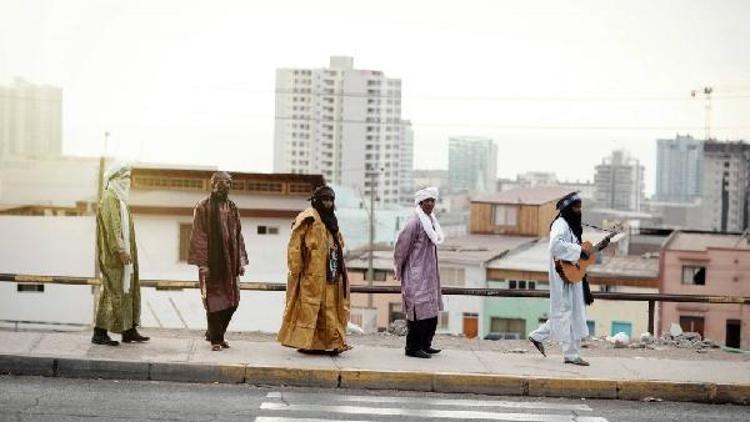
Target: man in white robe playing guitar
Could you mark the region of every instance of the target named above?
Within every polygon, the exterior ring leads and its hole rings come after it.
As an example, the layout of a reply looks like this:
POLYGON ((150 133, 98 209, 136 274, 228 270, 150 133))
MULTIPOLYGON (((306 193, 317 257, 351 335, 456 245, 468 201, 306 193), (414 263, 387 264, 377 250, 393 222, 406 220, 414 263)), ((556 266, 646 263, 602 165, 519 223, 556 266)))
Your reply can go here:
POLYGON ((582 201, 577 193, 573 192, 560 199, 557 204, 558 214, 551 224, 549 249, 550 253, 549 270, 550 311, 548 320, 529 335, 529 341, 545 356, 544 342, 550 340, 560 342, 563 354, 564 363, 582 366, 590 366, 580 355, 581 340, 589 335, 586 320, 585 305, 592 300, 587 300, 584 291, 585 280, 581 283, 569 283, 564 281, 555 269, 555 260, 575 262, 582 258, 586 260, 593 251, 590 244, 581 247, 582 223, 582 201))

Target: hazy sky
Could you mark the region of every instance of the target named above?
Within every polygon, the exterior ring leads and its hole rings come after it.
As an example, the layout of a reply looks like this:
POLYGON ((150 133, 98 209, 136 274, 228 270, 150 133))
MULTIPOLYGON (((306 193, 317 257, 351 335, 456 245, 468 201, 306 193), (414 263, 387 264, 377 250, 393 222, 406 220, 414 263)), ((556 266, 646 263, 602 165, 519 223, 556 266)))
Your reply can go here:
POLYGON ((392 1, 274 1, 265 6, 248 1, 76 1, 0 0, 0 82, 7 83, 16 75, 33 82, 58 85, 64 88, 64 148, 67 154, 94 155, 101 153, 104 130, 112 132, 110 153, 145 161, 215 165, 231 170, 272 172, 275 68, 280 67, 325 67, 330 55, 354 55, 355 67, 381 70, 403 80, 403 117, 414 122, 416 168, 447 168, 447 143, 450 136, 477 135, 493 137, 499 146, 498 175, 507 178, 528 170, 555 171, 561 179, 592 179, 594 166, 614 148, 626 148, 646 165, 647 191, 653 191, 656 139, 687 133, 703 137, 704 101, 690 98, 691 89, 714 86, 712 134, 721 139, 750 138, 750 1, 655 1, 392 1))

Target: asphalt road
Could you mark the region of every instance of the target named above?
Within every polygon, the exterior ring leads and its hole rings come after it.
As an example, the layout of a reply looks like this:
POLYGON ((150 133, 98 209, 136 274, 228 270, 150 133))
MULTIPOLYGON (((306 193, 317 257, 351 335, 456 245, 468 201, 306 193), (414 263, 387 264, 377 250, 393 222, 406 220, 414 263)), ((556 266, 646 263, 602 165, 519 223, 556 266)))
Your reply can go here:
POLYGON ((666 402, 636 402, 609 400, 579 400, 544 398, 498 397, 466 394, 432 394, 391 391, 372 391, 258 387, 240 385, 98 380, 83 380, 55 378, 0 376, 0 421, 255 421, 262 422, 343 420, 348 421, 529 421, 552 422, 664 421, 750 421, 750 407, 666 402))

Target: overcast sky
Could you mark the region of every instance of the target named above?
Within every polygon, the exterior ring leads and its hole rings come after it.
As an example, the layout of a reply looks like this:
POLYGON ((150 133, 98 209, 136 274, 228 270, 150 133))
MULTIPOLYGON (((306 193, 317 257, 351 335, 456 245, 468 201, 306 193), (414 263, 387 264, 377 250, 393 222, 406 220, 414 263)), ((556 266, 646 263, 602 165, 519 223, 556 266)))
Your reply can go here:
POLYGON ((403 117, 414 122, 416 168, 446 168, 449 136, 476 135, 493 137, 499 146, 498 175, 505 178, 531 170, 555 171, 560 179, 592 179, 595 165, 614 148, 625 148, 646 165, 647 192, 654 189, 656 139, 684 133, 704 137, 704 101, 690 98, 691 89, 713 86, 712 135, 721 139, 750 139, 750 1, 633 1, 365 1, 275 1, 263 6, 250 1, 93 1, 0 0, 0 82, 7 83, 16 75, 34 83, 60 85, 64 91, 64 151, 70 155, 99 155, 104 131, 111 131, 111 154, 144 161, 214 165, 230 170, 272 172, 275 68, 282 67, 325 67, 330 55, 353 55, 356 68, 375 69, 403 80, 403 117))

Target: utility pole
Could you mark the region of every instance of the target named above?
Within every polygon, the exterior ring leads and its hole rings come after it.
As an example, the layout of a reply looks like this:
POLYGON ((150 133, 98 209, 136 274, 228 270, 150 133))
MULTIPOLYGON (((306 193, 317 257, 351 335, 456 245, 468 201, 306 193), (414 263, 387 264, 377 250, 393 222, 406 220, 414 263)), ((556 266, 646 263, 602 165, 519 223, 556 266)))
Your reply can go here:
MULTIPOLYGON (((370 196, 369 219, 369 244, 367 280, 369 288, 373 286, 374 276, 373 260, 374 248, 374 239, 375 231, 374 212, 375 190, 375 180, 379 173, 374 171, 367 173, 370 179, 370 196)), ((373 308, 373 294, 368 292, 368 308, 373 308)))
MULTIPOLYGON (((709 141, 711 138, 710 130, 711 122, 711 95, 713 92, 713 87, 704 87, 702 91, 705 98, 705 120, 704 124, 705 132, 705 141, 709 141)), ((698 92, 695 90, 691 90, 691 95, 694 99, 698 92)))

